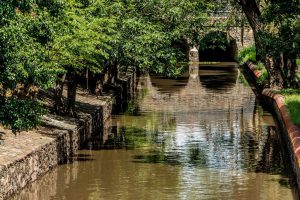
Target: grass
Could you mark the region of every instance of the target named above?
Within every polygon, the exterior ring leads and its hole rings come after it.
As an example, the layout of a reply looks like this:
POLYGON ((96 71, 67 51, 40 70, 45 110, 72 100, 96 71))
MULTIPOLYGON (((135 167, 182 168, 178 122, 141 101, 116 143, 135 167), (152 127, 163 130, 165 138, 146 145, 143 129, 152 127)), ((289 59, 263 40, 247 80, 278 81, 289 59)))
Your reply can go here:
POLYGON ((261 75, 258 79, 257 77, 257 81, 260 85, 261 84, 268 78, 268 73, 264 64, 260 62, 258 62, 256 66, 255 64, 255 69, 260 71, 261 73, 261 75))
MULTIPOLYGON (((247 47, 241 50, 239 53, 238 59, 241 65, 242 64, 246 62, 246 61, 250 61, 254 63, 256 63, 256 51, 254 46, 249 46, 251 47, 247 47)), ((268 74, 266 69, 263 63, 259 62, 255 65, 257 67, 254 69, 261 71, 261 75, 257 80, 257 81, 259 84, 263 84, 264 81, 268 78, 268 74)))
POLYGON ((285 105, 287 106, 288 110, 289 113, 291 117, 293 122, 297 125, 300 125, 300 89, 284 89, 286 90, 281 90, 281 92, 280 93, 285 96, 285 105))
POLYGON ((256 61, 256 51, 254 46, 249 46, 251 47, 247 47, 243 49, 239 52, 238 59, 241 65, 242 64, 246 62, 246 61, 250 61, 255 63, 256 61))
POLYGON ((280 94, 285 95, 300 95, 300 89, 282 89, 280 92, 280 94))
POLYGON ((260 77, 258 78, 257 79, 258 83, 261 84, 268 78, 268 74, 266 69, 262 69, 264 70, 261 70, 261 74, 262 73, 260 77))
POLYGON ((287 105, 290 115, 292 119, 295 124, 300 125, 300 94, 298 95, 291 95, 285 96, 285 104, 287 105))

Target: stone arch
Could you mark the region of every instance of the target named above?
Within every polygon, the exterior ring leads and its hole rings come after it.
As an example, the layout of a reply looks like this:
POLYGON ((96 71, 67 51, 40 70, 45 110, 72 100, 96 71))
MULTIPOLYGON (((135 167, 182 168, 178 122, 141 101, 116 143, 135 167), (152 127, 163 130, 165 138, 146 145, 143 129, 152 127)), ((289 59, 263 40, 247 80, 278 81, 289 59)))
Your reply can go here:
POLYGON ((200 40, 199 57, 200 61, 235 61, 235 59, 237 55, 238 49, 236 39, 235 39, 229 35, 229 33, 221 31, 212 31, 208 33, 200 40))

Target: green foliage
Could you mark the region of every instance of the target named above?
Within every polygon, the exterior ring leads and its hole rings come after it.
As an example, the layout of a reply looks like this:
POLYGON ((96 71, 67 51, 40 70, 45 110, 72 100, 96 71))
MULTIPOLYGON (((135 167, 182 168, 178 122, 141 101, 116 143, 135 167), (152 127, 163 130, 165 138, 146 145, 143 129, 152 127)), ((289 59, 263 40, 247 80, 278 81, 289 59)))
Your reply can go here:
POLYGON ((143 70, 161 74, 168 76, 176 76, 180 70, 177 66, 177 62, 186 60, 185 50, 177 43, 186 43, 188 38, 191 39, 191 43, 197 44, 196 40, 200 37, 200 32, 203 28, 206 21, 206 14, 202 11, 208 6, 205 1, 167 1, 146 0, 138 1, 133 0, 127 2, 119 1, 112 6, 111 14, 116 18, 118 33, 111 53, 110 59, 115 61, 121 65, 126 66, 134 65, 139 67, 143 70))
POLYGON ((41 115, 45 114, 45 109, 43 109, 41 105, 37 102, 29 99, 7 99, 1 101, 0 112, 0 123, 5 126, 11 128, 14 133, 24 130, 28 130, 29 129, 34 128, 39 124, 41 115))
POLYGON ((260 38, 264 46, 264 50, 266 55, 275 56, 279 56, 283 52, 290 57, 295 58, 299 55, 300 47, 299 38, 300 40, 300 5, 298 0, 289 0, 281 1, 277 0, 275 1, 271 1, 265 5, 262 11, 262 21, 264 24, 263 30, 260 35, 260 38))
MULTIPOLYGON (((69 72, 80 74, 87 69, 92 72, 99 73, 106 67, 116 66, 120 69, 129 66, 134 66, 146 71, 162 74, 169 77, 178 77, 186 70, 186 66, 178 65, 179 61, 186 61, 186 51, 188 47, 199 43, 208 23, 206 10, 213 9, 213 3, 205 0, 194 1, 190 0, 183 1, 179 0, 169 1, 145 0, 116 1, 106 0, 42 0, 12 1, 0 1, 0 96, 2 100, 1 111, 1 123, 11 128, 15 131, 25 130, 36 126, 43 112, 41 107, 36 101, 36 95, 39 89, 47 89, 52 87, 58 75, 69 72), (14 111, 8 110, 15 107, 14 111)), ((132 113, 135 109, 132 104, 132 113)))
POLYGON ((250 61, 256 63, 256 50, 254 46, 249 46, 251 47, 247 47, 243 49, 239 52, 238 59, 241 64, 246 63, 244 62, 250 61))
POLYGON ((298 67, 300 67, 300 59, 297 59, 296 62, 298 67))
POLYGON ((300 93, 298 89, 298 94, 289 95, 285 95, 285 103, 287 107, 289 112, 292 119, 295 124, 300 125, 300 93))
POLYGON ((28 28, 26 23, 27 18, 20 16, 19 20, 0 29, 0 49, 1 59, 3 63, 0 76, 1 82, 5 87, 13 92, 17 89, 18 84, 28 85, 29 87, 38 86, 42 88, 49 88, 52 84, 54 80, 56 72, 55 66, 50 62, 46 51, 44 47, 27 34, 28 28))
POLYGON ((300 95, 300 89, 282 89, 281 91, 280 89, 280 94, 285 95, 300 95))
POLYGON ((112 34, 114 33, 115 21, 101 12, 104 8, 103 1, 100 0, 82 3, 83 2, 72 0, 67 3, 61 17, 54 28, 55 30, 54 40, 52 44, 50 52, 51 54, 51 59, 68 71, 80 71, 87 68, 94 72, 99 72, 102 70, 105 60, 108 59, 109 53, 108 53, 111 48, 109 43, 112 39, 112 34))
POLYGON ((1 101, 0 114, 0 123, 11 128, 13 132, 21 131, 36 127, 40 120, 40 118, 44 111, 40 105, 35 99, 36 94, 39 88, 47 89, 53 85, 56 75, 59 70, 56 64, 51 61, 48 51, 48 42, 51 41, 51 27, 50 20, 45 20, 50 17, 46 10, 38 10, 37 5, 31 1, 11 2, 1 2, 0 11, 3 15, 0 21, 1 26, 0 31, 0 97, 1 101))
POLYGON ((258 78, 257 80, 259 84, 263 84, 264 81, 268 79, 268 74, 267 70, 265 66, 262 62, 258 62, 256 65, 256 70, 258 70, 262 73, 261 74, 258 78))
POLYGON ((265 68, 261 70, 261 75, 257 80, 259 84, 261 84, 266 80, 268 79, 268 73, 266 69, 267 68, 265 68))
POLYGON ((226 33, 219 31, 212 31, 205 35, 200 41, 200 49, 202 50, 207 49, 211 49, 220 48, 224 50, 227 48, 228 44, 227 36, 226 33))

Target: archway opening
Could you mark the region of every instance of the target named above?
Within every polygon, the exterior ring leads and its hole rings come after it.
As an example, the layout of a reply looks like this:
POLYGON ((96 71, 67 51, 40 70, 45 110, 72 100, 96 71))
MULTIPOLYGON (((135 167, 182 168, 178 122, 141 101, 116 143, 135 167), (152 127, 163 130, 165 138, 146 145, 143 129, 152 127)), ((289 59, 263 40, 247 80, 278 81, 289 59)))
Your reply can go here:
POLYGON ((218 31, 212 31, 214 32, 210 32, 204 36, 200 42, 199 55, 199 57, 200 61, 205 62, 228 62, 235 61, 235 60, 237 53, 237 44, 235 39, 230 36, 228 36, 226 32, 218 31))

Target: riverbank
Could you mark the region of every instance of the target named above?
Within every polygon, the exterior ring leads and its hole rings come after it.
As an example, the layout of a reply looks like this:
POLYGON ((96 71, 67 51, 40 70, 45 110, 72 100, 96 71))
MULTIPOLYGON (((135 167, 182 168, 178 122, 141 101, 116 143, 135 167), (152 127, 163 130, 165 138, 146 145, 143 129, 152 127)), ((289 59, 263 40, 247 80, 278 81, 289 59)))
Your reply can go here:
POLYGON ((100 141, 90 141, 85 149, 78 151, 78 158, 72 163, 59 166, 12 198, 12 200, 95 199, 123 200, 140 199, 197 199, 201 198, 212 199, 222 199, 226 197, 233 200, 246 199, 293 199, 293 185, 289 186, 289 179, 285 171, 288 167, 280 144, 279 133, 271 115, 263 110, 260 103, 250 87, 239 80, 240 71, 236 68, 222 69, 199 68, 192 65, 189 68, 189 76, 184 75, 183 78, 167 79, 160 76, 151 76, 144 74, 139 79, 135 101, 130 103, 126 113, 120 113, 112 116, 112 133, 104 144, 100 141))
POLYGON ((300 189, 300 127, 294 124, 291 118, 287 108, 285 104, 285 97, 277 92, 279 91, 274 91, 270 89, 263 88, 263 86, 257 83, 257 79, 261 76, 261 73, 255 68, 254 64, 250 62, 246 62, 243 66, 244 72, 246 72, 252 85, 254 85, 256 91, 255 92, 266 104, 270 106, 277 118, 279 123, 280 128, 282 131, 285 144, 286 143, 289 154, 290 159, 293 167, 293 173, 295 174, 298 188, 300 189))
POLYGON ((48 114, 43 117, 43 122, 37 129, 19 133, 15 136, 11 131, 0 128, 1 135, 0 154, 0 200, 5 199, 19 191, 27 185, 42 176, 57 165, 72 162, 81 146, 89 140, 96 134, 100 134, 105 138, 109 133, 111 114, 114 107, 122 106, 122 102, 127 100, 134 93, 135 75, 133 71, 122 76, 120 86, 118 86, 118 92, 108 91, 105 96, 98 97, 89 94, 81 90, 78 91, 76 104, 77 114, 76 118, 71 117, 59 116, 52 114, 48 114))

